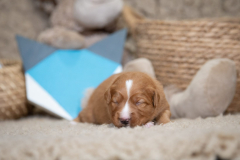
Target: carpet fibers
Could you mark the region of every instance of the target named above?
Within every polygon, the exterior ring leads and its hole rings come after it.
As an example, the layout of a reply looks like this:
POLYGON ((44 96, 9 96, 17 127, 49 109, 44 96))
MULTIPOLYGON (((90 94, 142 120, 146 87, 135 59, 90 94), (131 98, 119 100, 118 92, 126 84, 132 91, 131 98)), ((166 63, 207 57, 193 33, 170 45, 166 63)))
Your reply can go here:
POLYGON ((145 159, 169 160, 192 159, 196 160, 199 159, 209 160, 220 159, 240 159, 240 115, 228 115, 204 119, 199 118, 194 120, 183 119, 175 120, 170 123, 163 126, 156 126, 149 128, 140 127, 130 128, 123 128, 119 129, 109 125, 104 125, 98 126, 90 124, 83 124, 79 123, 74 125, 67 121, 44 117, 31 117, 25 118, 15 121, 6 121, 0 122, 0 160, 19 159, 34 159, 41 160, 54 159, 58 160, 71 159, 71 160, 78 159, 111 159, 115 160, 126 159, 136 160, 145 159))

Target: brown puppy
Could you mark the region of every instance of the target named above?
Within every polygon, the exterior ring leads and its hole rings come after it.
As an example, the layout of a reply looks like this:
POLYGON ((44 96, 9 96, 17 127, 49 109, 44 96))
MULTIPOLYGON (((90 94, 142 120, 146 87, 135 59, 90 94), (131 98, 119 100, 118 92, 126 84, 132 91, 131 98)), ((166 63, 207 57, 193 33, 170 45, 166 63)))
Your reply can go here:
POLYGON ((116 127, 131 126, 131 127, 145 125, 150 126, 153 120, 155 124, 168 123, 170 120, 170 115, 171 115, 168 102, 167 101, 164 94, 162 85, 156 80, 152 78, 146 74, 141 72, 124 72, 122 73, 113 75, 98 86, 93 93, 90 98, 86 107, 81 111, 79 115, 74 121, 81 122, 85 122, 97 124, 108 124, 113 123, 116 127))

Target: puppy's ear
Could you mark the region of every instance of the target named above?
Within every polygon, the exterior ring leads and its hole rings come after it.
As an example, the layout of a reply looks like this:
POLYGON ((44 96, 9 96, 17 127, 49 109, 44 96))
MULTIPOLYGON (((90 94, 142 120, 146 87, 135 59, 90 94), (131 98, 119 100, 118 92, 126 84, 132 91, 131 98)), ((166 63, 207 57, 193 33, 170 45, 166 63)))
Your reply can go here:
POLYGON ((107 104, 109 104, 111 101, 111 95, 110 88, 108 88, 104 95, 104 98, 107 104))
POLYGON ((151 87, 150 87, 148 88, 147 89, 147 93, 151 96, 152 102, 152 104, 154 107, 155 108, 159 105, 160 101, 160 96, 157 90, 158 89, 155 89, 151 87))
POLYGON ((160 83, 158 89, 159 87, 158 91, 160 96, 160 102, 159 102, 161 106, 161 110, 167 110, 165 109, 170 110, 169 107, 169 103, 168 103, 164 92, 163 87, 160 83))
POLYGON ((155 88, 148 88, 148 90, 147 90, 150 95, 152 95, 152 102, 154 107, 156 108, 160 107, 161 109, 162 110, 169 109, 169 105, 167 101, 164 93, 163 88, 161 84, 158 84, 160 85, 155 88))
POLYGON ((153 103, 155 108, 159 106, 161 98, 161 97, 157 89, 154 90, 153 99, 153 103))
POLYGON ((161 86, 159 92, 161 98, 160 101, 160 113, 158 117, 156 119, 156 123, 159 124, 165 124, 171 121, 170 120, 171 115, 169 103, 168 103, 166 98, 165 95, 162 85, 161 86))
POLYGON ((156 107, 156 123, 159 124, 163 123, 164 124, 170 122, 171 113, 170 110, 169 103, 168 103, 166 98, 164 92, 162 85, 161 86, 160 82, 156 89, 154 93, 154 107, 156 107))

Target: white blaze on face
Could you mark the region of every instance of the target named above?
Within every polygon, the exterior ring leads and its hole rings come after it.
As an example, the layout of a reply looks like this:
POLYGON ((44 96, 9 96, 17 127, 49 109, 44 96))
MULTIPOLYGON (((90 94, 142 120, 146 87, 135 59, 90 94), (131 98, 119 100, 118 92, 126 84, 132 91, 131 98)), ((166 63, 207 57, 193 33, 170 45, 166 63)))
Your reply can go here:
POLYGON ((127 94, 128 98, 125 105, 120 114, 120 118, 122 118, 126 119, 130 118, 130 110, 128 102, 130 97, 130 90, 132 86, 133 81, 131 80, 127 80, 126 83, 127 94))

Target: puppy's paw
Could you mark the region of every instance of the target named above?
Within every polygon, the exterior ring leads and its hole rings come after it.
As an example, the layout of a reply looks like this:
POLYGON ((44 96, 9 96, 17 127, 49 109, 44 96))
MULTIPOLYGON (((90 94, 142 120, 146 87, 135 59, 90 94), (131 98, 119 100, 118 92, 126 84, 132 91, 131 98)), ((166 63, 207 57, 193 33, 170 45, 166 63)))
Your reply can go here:
POLYGON ((145 128, 149 128, 153 126, 154 126, 154 122, 149 122, 144 125, 145 128))
POLYGON ((114 128, 116 126, 112 123, 110 124, 108 124, 108 128, 114 128))
POLYGON ((76 125, 78 123, 74 120, 72 121, 70 121, 71 126, 72 125, 76 125))

